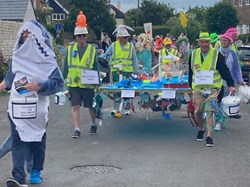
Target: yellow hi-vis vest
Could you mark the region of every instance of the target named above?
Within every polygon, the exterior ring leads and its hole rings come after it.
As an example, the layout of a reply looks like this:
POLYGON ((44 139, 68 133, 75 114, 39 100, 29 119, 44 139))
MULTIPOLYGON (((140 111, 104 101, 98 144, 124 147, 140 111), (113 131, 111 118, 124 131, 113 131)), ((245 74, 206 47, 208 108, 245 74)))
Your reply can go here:
POLYGON ((209 52, 208 53, 203 62, 202 64, 201 59, 201 49, 199 48, 197 49, 196 49, 192 52, 191 63, 191 67, 193 72, 192 83, 192 89, 195 90, 199 90, 209 88, 221 88, 223 83, 221 76, 218 70, 216 70, 217 61, 219 52, 213 48, 210 48, 209 52), (201 71, 204 70, 209 70, 213 71, 213 84, 211 85, 195 85, 195 74, 197 71, 201 71))
POLYGON ((178 50, 174 48, 171 48, 171 50, 169 52, 175 56, 178 56, 178 50))
POLYGON ((235 43, 232 43, 231 45, 231 49, 237 53, 238 51, 237 47, 235 43))
POLYGON ((88 44, 87 43, 87 48, 81 60, 77 51, 77 43, 74 43, 68 46, 68 52, 67 56, 68 66, 69 70, 67 78, 68 82, 67 85, 71 87, 90 88, 94 88, 95 85, 91 85, 81 84, 81 78, 83 69, 84 70, 88 70, 93 69, 95 58, 96 53, 96 49, 92 46, 88 44), (72 54, 74 53, 75 55, 72 54))
MULTIPOLYGON (((161 62, 161 67, 162 71, 166 71, 165 70, 166 63, 167 65, 168 63, 171 68, 172 70, 173 64, 173 63, 171 59, 167 59, 163 57, 168 56, 167 51, 166 53, 166 49, 161 49, 163 50, 160 50, 161 61, 160 64, 161 62)), ((178 51, 176 49, 172 50, 173 48, 170 50, 170 53, 174 55, 175 56, 176 56, 178 55, 178 51), (175 53, 176 50, 177 54, 177 55, 175 53)))
MULTIPOLYGON (((125 72, 133 72, 134 70, 133 66, 132 57, 133 46, 129 41, 124 47, 124 49, 122 49, 122 48, 119 41, 115 41, 117 42, 112 43, 112 55, 111 59, 112 61, 112 66, 116 65, 118 65, 121 61, 122 65, 122 71, 125 72)), ((118 68, 114 68, 112 67, 112 72, 118 71, 119 70, 118 68)))

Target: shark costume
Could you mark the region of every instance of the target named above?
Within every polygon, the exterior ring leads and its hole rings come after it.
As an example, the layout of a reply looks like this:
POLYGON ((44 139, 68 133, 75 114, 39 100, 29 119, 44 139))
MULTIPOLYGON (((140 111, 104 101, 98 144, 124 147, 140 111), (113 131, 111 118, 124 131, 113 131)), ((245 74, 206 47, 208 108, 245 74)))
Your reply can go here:
POLYGON ((8 112, 11 125, 12 135, 11 133, 12 143, 13 168, 12 173, 14 179, 8 179, 6 182, 7 186, 26 186, 26 175, 24 169, 24 161, 27 153, 32 154, 33 158, 33 167, 30 174, 30 183, 37 184, 42 182, 40 171, 43 169, 45 155, 46 139, 46 127, 48 122, 49 104, 49 96, 61 90, 62 90, 64 83, 62 75, 58 67, 55 54, 53 51, 51 39, 46 29, 41 24, 34 20, 32 20, 25 23, 20 29, 17 36, 17 41, 14 49, 12 62, 9 70, 11 75, 5 79, 7 83, 12 84, 10 98, 8 105, 8 112), (16 87, 16 82, 21 82, 22 84, 23 77, 27 77, 29 82, 38 83, 40 90, 36 92, 30 92, 30 95, 20 95, 16 87), (29 32, 27 39, 24 42, 21 36, 25 31, 29 32), (28 102, 30 99, 35 101, 31 104, 28 102))

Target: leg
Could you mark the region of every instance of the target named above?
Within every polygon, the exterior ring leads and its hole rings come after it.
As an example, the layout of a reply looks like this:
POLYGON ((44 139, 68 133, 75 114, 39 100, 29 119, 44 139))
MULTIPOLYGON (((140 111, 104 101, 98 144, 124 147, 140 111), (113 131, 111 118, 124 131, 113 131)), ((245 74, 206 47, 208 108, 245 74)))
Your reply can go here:
POLYGON ((75 88, 69 87, 69 91, 71 104, 71 113, 72 121, 74 129, 74 134, 73 132, 72 138, 80 138, 80 126, 79 128, 80 120, 80 116, 79 111, 80 113, 80 107, 82 103, 81 90, 82 89, 77 87, 75 88))
POLYGON ((29 143, 29 148, 30 146, 33 157, 33 167, 31 171, 30 178, 30 183, 33 184, 38 184, 42 182, 41 172, 43 169, 45 157, 46 143, 46 134, 45 132, 42 138, 41 142, 33 142, 29 143))
POLYGON ((12 157, 13 167, 12 174, 14 178, 18 183, 22 184, 26 184, 26 175, 24 169, 24 164, 27 153, 27 146, 25 142, 21 141, 21 140, 18 133, 16 129, 16 127, 12 120, 9 117, 11 125, 11 129, 12 147, 12 157))
POLYGON ((10 134, 5 140, 1 147, 0 148, 0 158, 4 157, 7 153, 11 151, 12 147, 12 139, 10 134))
POLYGON ((78 106, 72 106, 71 109, 72 120, 73 126, 75 129, 78 128, 79 128, 80 120, 80 113, 79 115, 80 109, 80 105, 76 105, 78 106))

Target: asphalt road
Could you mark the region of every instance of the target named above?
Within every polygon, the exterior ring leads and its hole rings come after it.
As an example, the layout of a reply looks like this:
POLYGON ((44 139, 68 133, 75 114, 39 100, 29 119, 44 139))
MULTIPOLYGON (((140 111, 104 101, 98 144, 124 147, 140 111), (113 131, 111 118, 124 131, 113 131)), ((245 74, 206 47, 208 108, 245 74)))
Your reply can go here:
MULTIPOLYGON (((73 130, 71 123, 69 102, 66 106, 59 106, 51 104, 50 120, 48 129, 47 150, 44 171, 42 172, 44 181, 41 185, 33 185, 37 187, 223 187, 249 187, 250 185, 250 117, 250 107, 244 104, 241 105, 241 119, 229 119, 228 124, 221 132, 214 132, 214 139, 215 147, 210 148, 205 147, 205 142, 195 142, 197 130, 191 126, 186 116, 185 105, 183 106, 181 111, 171 113, 172 120, 167 120, 162 117, 160 112, 155 113, 151 113, 148 122, 145 118, 145 111, 138 111, 134 114, 117 119, 111 118, 109 114, 111 104, 110 100, 105 99, 104 114, 104 121, 103 126, 98 127, 98 135, 88 135, 88 131, 90 126, 90 121, 86 110, 82 110, 82 114, 81 118, 83 134, 80 139, 76 140, 71 138, 73 130)), ((8 97, 0 97, 0 142, 2 142, 9 133, 9 125, 6 114, 6 108, 8 97)), ((11 154, 0 160, 0 186, 4 187, 6 179, 11 176, 11 154)))

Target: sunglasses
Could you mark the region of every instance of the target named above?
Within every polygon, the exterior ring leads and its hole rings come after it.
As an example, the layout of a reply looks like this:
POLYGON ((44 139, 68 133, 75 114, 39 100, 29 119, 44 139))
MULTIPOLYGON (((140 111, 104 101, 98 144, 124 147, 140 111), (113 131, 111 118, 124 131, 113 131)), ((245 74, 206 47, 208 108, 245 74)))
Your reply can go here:
POLYGON ((75 35, 78 37, 86 37, 86 34, 81 34, 79 35, 75 35))

